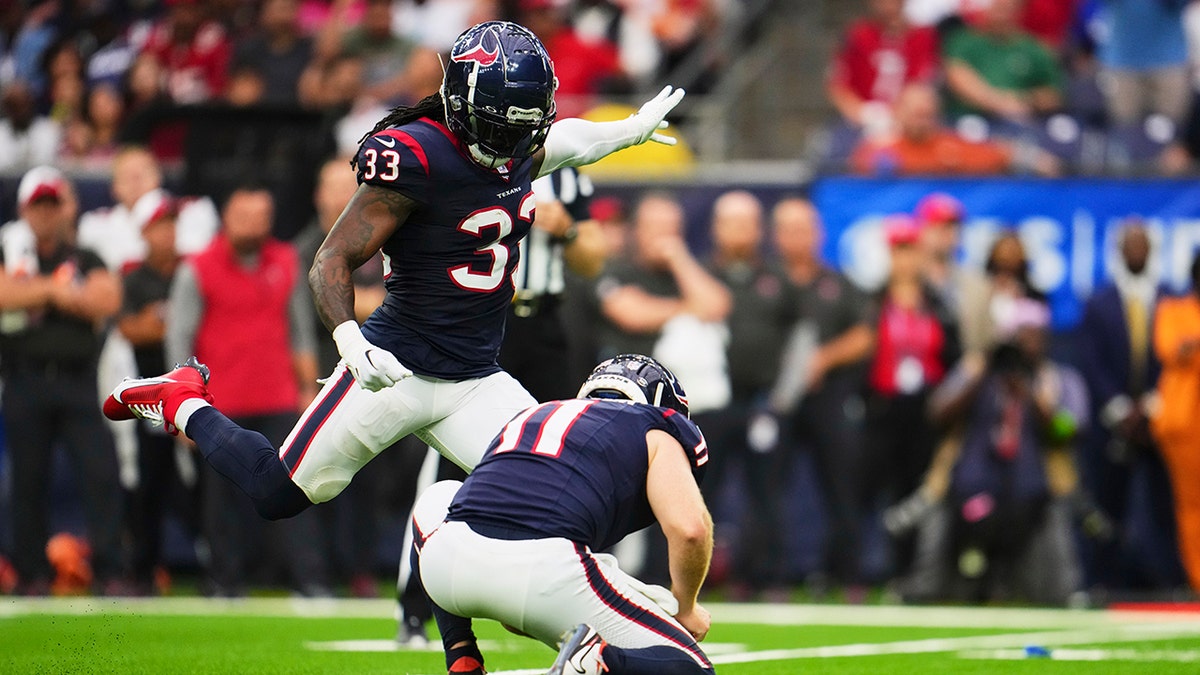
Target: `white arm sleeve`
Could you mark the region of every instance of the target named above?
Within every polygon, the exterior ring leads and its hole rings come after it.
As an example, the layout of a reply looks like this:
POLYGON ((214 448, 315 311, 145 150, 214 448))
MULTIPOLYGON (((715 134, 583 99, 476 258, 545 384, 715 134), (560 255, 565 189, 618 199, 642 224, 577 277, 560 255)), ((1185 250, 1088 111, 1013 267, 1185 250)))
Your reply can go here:
POLYGON ((607 122, 592 122, 575 118, 565 119, 552 124, 543 148, 544 157, 537 177, 546 175, 564 166, 581 166, 595 162, 616 151, 651 140, 668 145, 675 145, 676 139, 656 132, 668 126, 664 119, 684 96, 684 89, 674 89, 668 85, 654 98, 642 105, 638 112, 623 120, 607 122))
POLYGON ((593 163, 612 153, 639 143, 640 135, 632 117, 619 121, 598 123, 576 118, 569 118, 554 123, 547 135, 544 147, 544 158, 538 176, 543 176, 565 166, 581 166, 593 163))

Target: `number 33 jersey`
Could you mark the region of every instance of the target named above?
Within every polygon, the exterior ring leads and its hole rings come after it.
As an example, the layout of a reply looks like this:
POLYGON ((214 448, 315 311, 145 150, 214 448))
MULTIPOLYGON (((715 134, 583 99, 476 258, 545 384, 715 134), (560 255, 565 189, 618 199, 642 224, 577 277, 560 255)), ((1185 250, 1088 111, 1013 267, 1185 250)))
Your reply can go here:
POLYGON ((654 517, 647 498, 648 452, 646 434, 653 429, 663 430, 679 441, 699 481, 708 459, 708 447, 697 425, 671 409, 599 399, 573 399, 546 403, 525 410, 506 425, 452 501, 447 519, 469 523, 481 534, 499 539, 527 539, 559 537, 587 545, 596 551, 607 549, 630 533, 654 523, 654 517))
POLYGON ((447 127, 426 117, 411 123, 379 131, 363 142, 357 157, 359 183, 398 191, 418 205, 383 245, 386 299, 363 326, 364 335, 374 344, 388 350, 415 373, 453 381, 481 377, 500 371, 496 358, 503 338, 505 318, 513 296, 512 273, 518 263, 518 241, 528 233, 533 220, 535 202, 531 188, 532 159, 516 160, 496 171, 485 169, 469 159, 447 127))

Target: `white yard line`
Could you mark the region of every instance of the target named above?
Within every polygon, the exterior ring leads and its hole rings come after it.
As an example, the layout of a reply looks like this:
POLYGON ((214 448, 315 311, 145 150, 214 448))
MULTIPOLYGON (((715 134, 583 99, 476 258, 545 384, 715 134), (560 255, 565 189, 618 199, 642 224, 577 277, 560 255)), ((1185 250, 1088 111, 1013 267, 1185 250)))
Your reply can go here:
POLYGON ((1077 630, 1032 632, 950 638, 941 638, 875 643, 864 643, 754 652, 716 656, 711 659, 716 664, 743 663, 776 660, 874 656, 904 654, 915 654, 1014 647, 1030 645, 1048 646, 1141 641, 1152 639, 1200 636, 1200 630, 1195 626, 1157 625, 1131 625, 1077 630))
MULTIPOLYGON (((920 607, 893 605, 714 604, 708 605, 716 624, 903 626, 962 628, 1036 629, 1096 627, 1136 623, 1172 623, 1200 625, 1200 613, 969 607, 920 607)), ((74 598, 0 599, 0 618, 37 614, 62 614, 77 615, 110 613, 165 616, 224 615, 272 617, 334 617, 375 619, 394 616, 395 602, 389 599, 347 599, 321 600, 282 598, 214 599, 194 597, 166 598, 74 598)))

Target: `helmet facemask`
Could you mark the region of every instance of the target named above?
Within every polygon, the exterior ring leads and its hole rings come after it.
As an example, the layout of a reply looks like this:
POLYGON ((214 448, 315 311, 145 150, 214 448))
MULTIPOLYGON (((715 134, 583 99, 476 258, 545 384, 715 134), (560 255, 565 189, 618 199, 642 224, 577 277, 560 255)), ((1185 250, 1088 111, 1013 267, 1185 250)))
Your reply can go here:
POLYGON ((518 25, 505 22, 490 22, 470 28, 457 41, 446 66, 442 90, 447 126, 464 145, 474 161, 488 169, 496 169, 512 161, 530 157, 543 145, 556 113, 553 96, 558 84, 545 49, 533 34, 518 25))

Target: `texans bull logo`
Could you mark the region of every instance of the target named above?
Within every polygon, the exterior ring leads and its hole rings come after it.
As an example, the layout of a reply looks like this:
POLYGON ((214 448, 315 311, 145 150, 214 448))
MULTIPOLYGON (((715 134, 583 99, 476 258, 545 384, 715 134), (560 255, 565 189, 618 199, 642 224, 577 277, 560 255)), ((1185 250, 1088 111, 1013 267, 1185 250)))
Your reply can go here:
POLYGON ((482 67, 488 67, 495 63, 499 56, 499 37, 492 28, 480 32, 478 43, 461 53, 452 55, 451 60, 455 62, 476 62, 482 67), (491 48, 486 47, 490 42, 491 48))

